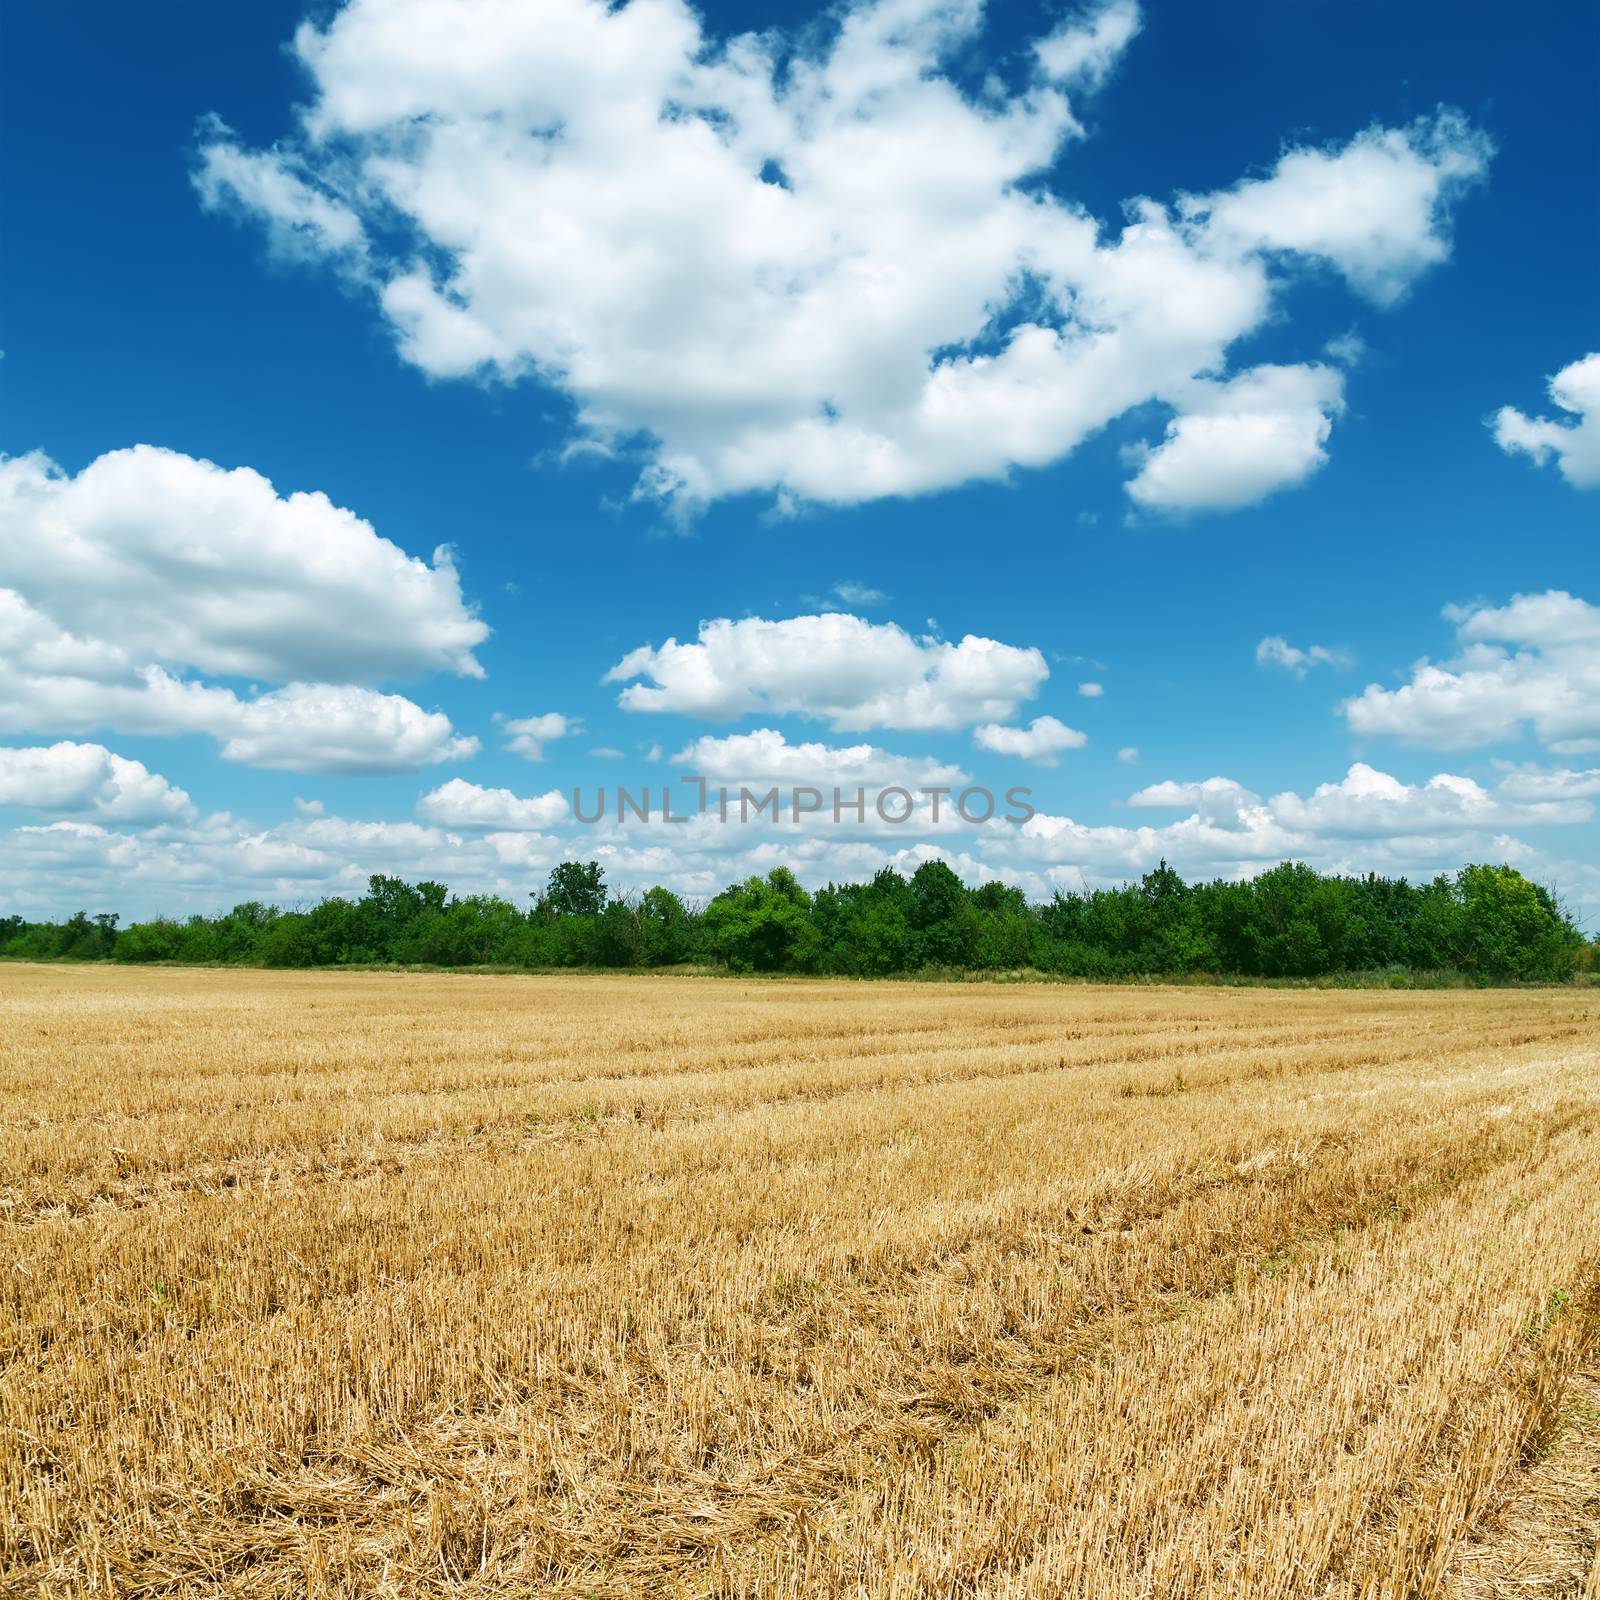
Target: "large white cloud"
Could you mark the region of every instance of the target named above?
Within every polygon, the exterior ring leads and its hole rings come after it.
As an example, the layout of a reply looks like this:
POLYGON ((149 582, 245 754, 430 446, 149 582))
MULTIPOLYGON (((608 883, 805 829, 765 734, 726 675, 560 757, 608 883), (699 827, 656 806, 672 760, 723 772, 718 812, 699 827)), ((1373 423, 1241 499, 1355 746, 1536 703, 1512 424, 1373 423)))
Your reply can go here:
POLYGON ((476 743, 455 735, 448 718, 372 685, 439 670, 481 677, 473 649, 489 631, 466 606, 447 549, 436 551, 432 565, 408 555, 321 494, 278 495, 268 481, 250 469, 229 470, 171 451, 142 446, 105 454, 71 478, 39 454, 0 460, 0 730, 48 732, 206 733, 222 741, 227 759, 290 770, 393 771, 470 754, 476 743), (249 692, 183 675, 191 670, 213 677, 263 679, 283 687, 249 692))
POLYGON ((846 613, 825 613, 784 619, 719 619, 701 624, 695 642, 643 646, 631 652, 608 673, 606 681, 626 683, 618 701, 627 711, 673 712, 708 720, 728 720, 752 713, 789 713, 829 720, 835 729, 947 729, 1011 715, 1019 703, 1035 694, 1049 673, 1042 652, 970 635, 953 644, 931 637, 915 638, 893 623, 875 624, 846 613))
POLYGON ((1526 725, 1551 752, 1568 755, 1600 749, 1600 607, 1561 590, 1514 597, 1505 607, 1478 606, 1447 609, 1462 647, 1457 657, 1439 666, 1424 659, 1415 666, 1409 682, 1394 690, 1372 684, 1341 708, 1354 733, 1393 736, 1414 744, 1438 748, 1462 748, 1517 738, 1526 725))
POLYGON ((288 680, 334 680, 368 684, 440 670, 482 676, 472 651, 489 629, 466 608, 447 546, 435 551, 432 565, 407 555, 352 512, 334 505, 321 493, 278 494, 268 480, 249 468, 228 470, 174 451, 141 446, 105 454, 71 477, 37 453, 0 462, 0 584, 28 595, 68 634, 108 641, 131 661, 191 667, 208 673, 288 680))
POLYGON ((61 741, 46 747, 0 748, 0 805, 122 823, 167 823, 192 821, 197 814, 188 794, 135 760, 125 758, 100 745, 61 741))
POLYGON ((1570 421, 1531 418, 1512 406, 1503 407, 1492 420, 1495 439, 1504 451, 1526 453, 1541 465, 1554 456, 1563 477, 1575 488, 1600 487, 1600 351, 1586 356, 1556 373, 1547 384, 1552 401, 1574 419, 1570 421))
MULTIPOLYGON (((1081 100, 1105 81, 1140 26, 1133 0, 1109 0, 1070 20, 979 88, 962 86, 981 47, 982 0, 858 0, 820 25, 716 40, 682 0, 354 0, 294 38, 313 90, 293 137, 267 151, 246 151, 219 125, 204 135, 195 178, 203 202, 261 217, 281 247, 321 253, 370 292, 404 357, 434 377, 535 375, 571 396, 581 437, 613 448, 648 440, 639 491, 685 508, 747 490, 833 503, 918 493, 1056 460, 1109 420, 1149 400, 1192 408, 1198 382, 1224 379, 1230 347, 1274 316, 1280 288, 1299 267, 1329 265, 1372 300, 1386 305, 1449 250, 1449 207, 1487 166, 1488 143, 1453 113, 1282 153, 1268 175, 1208 194, 1132 201, 1122 226, 1104 226, 1046 179, 1068 143, 1085 136, 1081 100)), ((1280 426, 1223 424, 1235 456, 1262 433, 1271 470, 1236 469, 1202 504, 1225 504, 1296 481, 1317 464, 1332 404, 1293 399, 1280 426)))

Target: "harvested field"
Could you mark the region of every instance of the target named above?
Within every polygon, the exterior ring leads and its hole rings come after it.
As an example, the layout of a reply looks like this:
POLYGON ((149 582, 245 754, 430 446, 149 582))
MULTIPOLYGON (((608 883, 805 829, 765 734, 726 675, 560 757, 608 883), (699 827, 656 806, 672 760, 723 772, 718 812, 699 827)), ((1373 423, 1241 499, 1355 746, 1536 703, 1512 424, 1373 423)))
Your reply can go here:
POLYGON ((1210 1597, 1600 1597, 1600 992, 1579 990, 1408 993, 179 971, 0 966, 1 1589, 22 1595, 289 1596, 1210 1597))

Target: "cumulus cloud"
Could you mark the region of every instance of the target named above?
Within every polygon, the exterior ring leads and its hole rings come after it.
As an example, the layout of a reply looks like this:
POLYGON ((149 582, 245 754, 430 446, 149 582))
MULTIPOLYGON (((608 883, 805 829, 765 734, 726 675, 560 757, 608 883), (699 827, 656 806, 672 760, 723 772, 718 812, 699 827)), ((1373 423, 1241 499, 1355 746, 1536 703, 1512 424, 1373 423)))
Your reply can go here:
POLYGON ((432 565, 406 553, 321 493, 278 494, 267 479, 247 467, 229 470, 175 451, 139 446, 105 454, 71 477, 39 453, 0 461, 0 583, 31 597, 67 634, 107 641, 130 659, 281 682, 326 679, 369 684, 436 671, 483 676, 473 651, 489 630, 465 605, 448 546, 435 550, 432 565))
POLYGON ((966 783, 968 775, 957 766, 928 758, 897 755, 867 743, 834 747, 815 740, 791 744, 779 730, 760 728, 724 737, 702 736, 674 755, 672 762, 686 773, 702 776, 714 784, 791 786, 799 784, 824 788, 879 790, 885 787, 953 786, 966 783))
POLYGON ((456 777, 419 798, 416 811, 423 820, 443 827, 491 831, 541 831, 566 820, 569 814, 567 799, 556 790, 534 797, 519 797, 508 789, 483 787, 456 777))
POLYGON ((1303 481, 1327 461, 1326 444, 1334 417, 1343 407, 1343 376, 1334 368, 1314 365, 1258 366, 1225 383, 1197 381, 1182 394, 1179 413, 1168 424, 1163 443, 1133 452, 1142 465, 1127 487, 1131 497, 1144 508, 1166 512, 1236 509, 1303 481))
POLYGON ((42 812, 133 824, 187 822, 197 814, 188 794, 136 760, 127 759, 100 745, 61 741, 46 747, 0 748, 0 805, 21 807, 42 812))
POLYGON ((1145 787, 1128 798, 1130 806, 1168 809, 1189 807, 1204 821, 1237 825, 1246 812, 1259 805, 1259 798, 1233 780, 1219 777, 1198 781, 1165 780, 1145 787))
POLYGON ((659 647, 643 646, 631 652, 606 675, 606 681, 626 683, 618 702, 627 711, 679 713, 707 720, 731 720, 747 714, 794 714, 828 720, 837 731, 877 728, 947 729, 1011 715, 1020 702, 1034 695, 1049 673, 1041 651, 969 635, 954 645, 930 636, 914 637, 893 623, 875 624, 846 613, 824 613, 774 621, 758 618, 702 622, 695 642, 681 644, 672 637, 659 647))
POLYGON ((1548 391, 1554 404, 1572 416, 1572 421, 1531 418, 1512 406, 1503 407, 1490 422, 1496 442, 1507 452, 1523 452, 1541 466, 1554 457, 1562 475, 1575 489, 1600 487, 1600 351, 1570 364, 1548 380, 1548 391))
POLYGON ((981 724, 974 731, 974 743, 980 748, 999 754, 1016 756, 1042 765, 1053 766, 1062 751, 1083 747, 1087 739, 1086 734, 1067 726, 1054 717, 1046 715, 1034 719, 1025 727, 1012 727, 994 723, 981 724))
POLYGON ((683 512, 742 491, 837 504, 925 492, 1056 461, 1113 418, 1152 400, 1173 406, 1188 424, 1155 450, 1142 490, 1152 504, 1227 506, 1300 480, 1318 464, 1337 396, 1326 376, 1317 395, 1290 394, 1282 416, 1224 410, 1230 348, 1268 322, 1295 274, 1331 266, 1365 297, 1388 305, 1449 252, 1451 205, 1487 169, 1488 143, 1453 112, 1281 154, 1268 173, 1210 194, 1132 201, 1120 223, 1102 224, 1048 177, 1083 128, 1081 102, 1107 80, 1140 27, 1133 0, 1108 0, 1069 20, 979 87, 965 68, 983 52, 981 0, 856 0, 821 25, 717 39, 682 0, 613 6, 594 0, 353 0, 294 36, 312 91, 290 138, 253 152, 216 125, 203 134, 195 180, 202 202, 259 216, 282 246, 319 250, 366 289, 403 357, 436 378, 540 379, 571 398, 581 442, 616 453, 645 441, 637 494, 683 512), (1203 474, 1196 439, 1219 438, 1232 465, 1219 479, 1203 474))
POLYGON ((394 773, 473 755, 479 747, 476 738, 454 735, 447 715, 421 708, 407 698, 344 684, 295 684, 243 701, 219 691, 206 691, 213 710, 195 720, 194 727, 224 739, 221 753, 224 759, 258 767, 296 772, 359 773, 394 773))
POLYGON ((81 655, 101 655, 101 643, 58 634, 12 592, 0 590, 0 641, 9 622, 20 622, 9 658, 0 642, 0 729, 84 732, 110 727, 124 733, 158 735, 203 734, 220 741, 223 759, 259 767, 299 772, 392 773, 475 754, 477 739, 455 734, 446 714, 425 710, 407 698, 353 685, 293 683, 244 698, 229 688, 179 678, 154 665, 133 669, 118 664, 116 671, 50 670, 81 655))
POLYGON ((1497 786, 1497 793, 1512 799, 1537 801, 1582 799, 1600 797, 1600 767, 1581 770, 1543 768, 1531 763, 1519 765, 1502 763, 1503 776, 1497 786))
POLYGON ((571 718, 561 713, 553 712, 522 719, 506 719, 502 721, 503 731, 509 736, 506 742, 508 749, 530 761, 537 762, 544 759, 544 747, 550 743, 578 732, 582 727, 581 719, 571 718))
POLYGON ((1582 823, 1593 817, 1594 809, 1583 796, 1570 792, 1534 793, 1526 786, 1500 784, 1488 791, 1471 778, 1438 773, 1419 785, 1408 785, 1363 763, 1355 763, 1339 783, 1324 783, 1305 798, 1287 792, 1269 802, 1274 816, 1286 826, 1322 836, 1360 838, 1447 832, 1463 828, 1480 830, 1522 826, 1582 823))
POLYGON ((1451 607, 1444 614, 1455 623, 1461 649, 1456 657, 1438 666, 1425 659, 1414 666, 1409 682, 1394 690, 1372 684, 1340 707, 1351 729, 1358 734, 1393 736, 1413 744, 1439 748, 1462 748, 1517 738, 1527 726, 1552 753, 1573 754, 1600 749, 1600 608, 1563 590, 1515 596, 1507 606, 1451 607))
POLYGON ((1282 669, 1302 678, 1313 668, 1321 665, 1343 670, 1354 664, 1346 651, 1315 644, 1302 648, 1290 645, 1283 636, 1267 636, 1257 644, 1255 655, 1258 665, 1282 669))
POLYGON ((1140 758, 1140 754, 1138 748, 1134 746, 1126 746, 1119 749, 1117 753, 1117 761, 1130 765, 1137 764, 1140 758))
POLYGON ((489 632, 465 604, 447 548, 436 551, 431 565, 408 555, 321 494, 278 495, 267 480, 249 469, 228 470, 175 452, 142 446, 105 454, 72 478, 39 454, 0 460, 0 727, 10 731, 206 733, 222 741, 227 759, 290 770, 391 771, 472 753, 476 742, 455 736, 447 717, 372 687, 382 680, 439 671, 482 676, 472 650, 489 632), (182 675, 191 670, 213 676, 268 680, 283 687, 243 695, 230 687, 182 675))
POLYGON ((1104 693, 1103 685, 1096 681, 1079 682, 1078 692, 1081 697, 1088 698, 1101 698, 1104 693))
POLYGON ((1217 777, 1197 782, 1161 782, 1141 790, 1128 799, 1133 807, 1190 810, 1187 826, 1197 830, 1229 830, 1260 845, 1265 856, 1305 854, 1344 840, 1397 840, 1499 831, 1510 827, 1583 824, 1596 814, 1577 773, 1549 774, 1553 781, 1542 789, 1537 783, 1504 781, 1491 790, 1466 777, 1443 773, 1411 786, 1364 763, 1354 763, 1341 781, 1324 783, 1305 797, 1289 791, 1264 799, 1233 780, 1217 777))

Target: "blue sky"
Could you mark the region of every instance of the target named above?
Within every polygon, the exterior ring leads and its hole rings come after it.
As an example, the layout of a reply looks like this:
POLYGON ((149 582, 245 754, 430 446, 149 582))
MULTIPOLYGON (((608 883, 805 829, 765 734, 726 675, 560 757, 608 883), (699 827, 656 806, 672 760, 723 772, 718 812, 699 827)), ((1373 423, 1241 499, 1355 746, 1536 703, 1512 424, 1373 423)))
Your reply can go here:
POLYGON ((344 891, 385 869, 520 895, 563 856, 602 855, 615 882, 706 891, 783 858, 816 882, 942 851, 969 877, 1000 875, 1040 893, 1131 876, 1165 853, 1189 873, 1247 873, 1289 854, 1347 870, 1429 871, 1510 858, 1590 909, 1600 903, 1599 362, 1595 16, 1590 6, 1541 4, 1515 30, 1490 6, 884 3, 826 10, 540 0, 459 10, 353 4, 14 9, 4 60, 3 544, 11 659, 0 662, 0 845, 17 909, 175 911, 344 891), (877 782, 954 767, 962 784, 1030 786, 1042 822, 1017 828, 579 829, 549 796, 706 770, 729 781, 877 782), (506 721, 582 723, 529 760, 506 721), (689 655, 638 657, 719 618, 729 625, 689 655))

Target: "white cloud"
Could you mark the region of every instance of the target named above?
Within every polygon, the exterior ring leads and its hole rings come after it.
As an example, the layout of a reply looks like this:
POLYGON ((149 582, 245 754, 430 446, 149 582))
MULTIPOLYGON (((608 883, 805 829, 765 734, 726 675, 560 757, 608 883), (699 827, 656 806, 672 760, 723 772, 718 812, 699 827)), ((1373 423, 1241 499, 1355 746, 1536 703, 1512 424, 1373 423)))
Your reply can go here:
POLYGON ((674 765, 687 774, 703 777, 715 785, 782 786, 803 785, 854 791, 857 787, 872 791, 888 787, 956 786, 967 783, 968 775, 957 766, 922 757, 899 756, 867 743, 834 747, 815 740, 791 745, 782 733, 769 727, 724 737, 702 736, 672 757, 674 765))
POLYGON ((474 754, 478 740, 456 735, 444 713, 427 711, 407 698, 353 685, 292 683, 245 699, 228 688, 174 676, 158 665, 133 667, 122 650, 108 642, 65 635, 14 591, 0 589, 0 727, 10 731, 93 732, 107 727, 126 733, 161 735, 204 734, 221 741, 223 759, 277 770, 347 773, 395 772, 474 754))
POLYGON ((506 741, 508 749, 530 761, 537 762, 544 759, 544 745, 581 731, 582 721, 555 711, 523 719, 507 719, 502 722, 503 731, 511 736, 506 741))
POLYGON ((1355 763, 1341 782, 1321 784, 1308 798, 1284 793, 1269 802, 1275 818, 1286 826, 1325 837, 1386 837, 1447 832, 1462 828, 1481 830, 1520 826, 1583 823, 1593 817, 1594 809, 1584 797, 1570 793, 1531 794, 1527 786, 1500 784, 1488 791, 1470 778, 1438 773, 1420 785, 1407 785, 1363 763, 1355 763))
MULTIPOLYGON (((396 773, 473 755, 479 747, 476 738, 455 735, 444 713, 426 711, 407 698, 347 685, 297 683, 247 701, 214 699, 213 707, 191 725, 223 739, 222 758, 252 766, 286 771, 355 774, 396 773)), ((226 691, 207 690, 206 696, 221 697, 226 691)))
POLYGON ((1132 0, 1109 0, 1083 13, 1035 45, 1035 53, 1045 77, 1053 83, 1095 89, 1103 83, 1141 27, 1140 7, 1132 0))
POLYGON ((1554 456, 1563 477, 1575 488, 1600 487, 1600 352, 1590 354, 1564 368, 1547 381, 1552 402, 1575 419, 1567 421, 1530 418, 1512 406, 1503 407, 1491 421, 1496 441, 1504 451, 1526 453, 1541 466, 1554 456))
POLYGON ((1314 667, 1327 666, 1337 669, 1345 669, 1353 664, 1348 652, 1315 644, 1303 648, 1292 646, 1281 636, 1267 636, 1257 644, 1255 655, 1258 665, 1280 668, 1302 678, 1314 667))
POLYGON ((708 720, 730 720, 750 713, 795 714, 829 720, 836 730, 956 728, 982 719, 1007 717, 1049 677, 1042 652, 969 635, 955 645, 930 637, 915 638, 893 623, 875 624, 844 613, 826 613, 773 621, 757 618, 703 622, 695 642, 682 644, 670 637, 662 646, 636 648, 607 674, 605 682, 626 682, 618 703, 629 711, 674 712, 708 720))
POLYGON ((1544 793, 1524 775, 1487 790, 1470 778, 1440 773, 1421 785, 1409 785, 1359 762, 1338 782, 1319 785, 1308 797, 1285 791, 1266 800, 1232 779, 1217 776, 1200 782, 1162 782, 1138 791, 1128 802, 1137 808, 1186 810, 1188 816, 1160 827, 1093 827, 1042 812, 1023 827, 1018 854, 1092 876, 1145 870, 1162 856, 1190 875, 1231 875, 1285 859, 1302 859, 1327 870, 1360 872, 1380 870, 1423 876, 1487 855, 1503 860, 1522 846, 1504 830, 1521 826, 1569 826, 1590 823, 1596 813, 1580 774, 1564 774, 1544 793))
POLYGON ((1235 781, 1218 777, 1194 783, 1162 782, 1139 791, 1127 802, 1136 807, 1189 809, 1199 824, 1237 829, 1275 841, 1290 839, 1309 842, 1345 839, 1391 839, 1522 826, 1580 824, 1595 815, 1580 773, 1545 774, 1549 783, 1504 781, 1489 791, 1470 778, 1439 773, 1420 785, 1408 785, 1364 763, 1355 763, 1340 782, 1320 784, 1308 797, 1285 791, 1265 801, 1235 781))
POLYGON ((1455 113, 1443 112, 1403 130, 1370 127, 1341 148, 1293 149, 1283 155, 1269 178, 1245 182, 1209 197, 1187 197, 1181 208, 1192 223, 1203 218, 1213 248, 1232 241, 1237 248, 1293 252, 1330 263, 1360 292, 1382 306, 1396 301, 1420 273, 1449 256, 1449 237, 1443 222, 1454 197, 1484 173, 1492 151, 1488 141, 1455 113))
POLYGON ((1581 770, 1541 768, 1535 764, 1514 765, 1502 763, 1503 776, 1496 787, 1497 793, 1509 799, 1534 801, 1582 799, 1600 797, 1600 768, 1581 770))
POLYGON ((12 731, 46 730, 85 733, 105 728, 152 735, 205 734, 222 741, 225 759, 285 770, 345 772, 388 772, 474 753, 477 740, 455 736, 444 714, 425 711, 406 698, 348 685, 293 684, 244 699, 229 689, 178 678, 153 665, 115 674, 40 671, 41 660, 98 652, 100 644, 59 635, 13 591, 0 590, 0 624, 22 622, 9 641, 19 647, 8 661, 0 646, 0 726, 12 731))
POLYGON ((1025 727, 1009 727, 994 723, 981 724, 974 731, 974 742, 978 747, 995 753, 1015 756, 1047 766, 1056 765, 1059 754, 1066 750, 1080 748, 1086 743, 1087 735, 1065 725, 1052 716, 1045 715, 1034 719, 1025 727))
POLYGON ((1279 490, 1299 484, 1327 461, 1326 444, 1334 417, 1343 407, 1343 376, 1337 369, 1323 365, 1259 366, 1223 383, 1196 381, 1176 401, 1180 411, 1168 424, 1163 443, 1133 452, 1143 465, 1128 485, 1129 494, 1140 506, 1159 511, 1228 510, 1251 504, 1279 490))
POLYGON ((842 580, 832 585, 830 593, 843 604, 853 606, 869 606, 886 602, 890 597, 879 589, 851 580, 842 580))
POLYGON ((1104 693, 1103 684, 1094 681, 1079 682, 1078 692, 1081 697, 1088 698, 1101 698, 1104 693))
POLYGON ((1134 746, 1126 746, 1117 751, 1117 760, 1125 764, 1133 765, 1138 763, 1140 756, 1138 748, 1134 746))
POLYGON ((1154 399, 1206 419, 1235 462, 1224 483, 1201 482, 1188 429, 1157 450, 1151 504, 1166 472, 1186 504, 1228 505, 1301 479, 1318 463, 1332 402, 1299 402, 1277 423, 1205 413, 1207 386, 1223 388, 1230 347, 1267 323, 1294 273, 1330 263, 1368 297, 1387 304, 1449 251, 1449 207, 1488 164, 1487 142, 1451 112, 1399 129, 1369 128, 1341 146, 1286 149, 1268 175, 1209 195, 1132 201, 1122 224, 1104 226, 1046 178, 1083 129, 1071 99, 1105 80, 1139 28, 1132 0, 1113 0, 1068 23, 971 89, 965 70, 982 49, 980 0, 859 0, 818 26, 715 39, 682 0, 614 6, 591 0, 354 0, 294 39, 313 91, 293 138, 251 153, 217 127, 203 135, 196 181, 203 202, 251 211, 294 248, 324 248, 339 271, 364 281, 403 357, 435 377, 539 378, 572 399, 581 441, 614 453, 646 441, 637 493, 683 512, 742 491, 837 504, 925 492, 1055 461, 1115 417, 1154 399), (1271 467, 1249 470, 1250 449, 1266 451, 1271 467))
POLYGON ((426 822, 444 827, 491 831, 541 831, 568 819, 569 811, 567 799, 554 789, 536 797, 520 797, 505 788, 486 788, 456 777, 422 796, 417 803, 417 813, 426 822))
POLYGON ((1259 805, 1258 797, 1233 780, 1214 776, 1208 780, 1185 782, 1166 780, 1145 787, 1129 797, 1128 804, 1132 806, 1164 809, 1191 808, 1202 821, 1237 825, 1247 812, 1259 805))
POLYGON ((197 813, 187 793, 135 760, 126 759, 99 745, 62 741, 46 747, 0 748, 0 805, 23 807, 37 811, 126 823, 166 823, 192 821, 197 813))
POLYGON ((252 154, 234 144, 232 130, 214 116, 203 123, 204 147, 193 179, 204 205, 212 210, 235 207, 266 220, 272 245, 280 256, 303 259, 347 255, 360 259, 367 253, 363 225, 350 208, 297 176, 288 160, 278 154, 252 154))
POLYGON ((1363 362, 1368 353, 1367 343, 1360 333, 1353 328, 1328 340, 1324 346, 1324 352, 1330 360, 1345 368, 1353 368, 1363 362))
POLYGON ((0 460, 0 728, 15 732, 205 733, 223 741, 227 759, 292 770, 390 771, 471 753, 476 742, 455 736, 446 717, 370 687, 381 680, 438 671, 482 676, 472 650, 489 631, 465 606, 448 549, 436 550, 432 566, 408 555, 321 494, 277 495, 267 480, 249 469, 228 470, 170 451, 141 446, 104 455, 71 478, 39 454, 0 460), (266 679, 284 687, 248 694, 181 675, 191 669, 210 675, 266 679))
POLYGON ((27 596, 69 635, 107 641, 128 660, 280 681, 324 679, 369 684, 438 671, 483 676, 472 652, 489 631, 465 606, 448 546, 436 549, 431 566, 377 535, 371 525, 316 492, 279 496, 266 478, 246 467, 230 471, 177 452, 143 445, 104 454, 72 478, 39 453, 0 461, 0 583, 27 596))
POLYGON ((1560 590, 1537 594, 1516 596, 1506 607, 1473 606, 1446 610, 1463 648, 1455 659, 1438 666, 1424 659, 1415 666, 1409 682, 1392 691, 1373 683, 1341 707, 1352 731, 1366 735, 1387 735, 1434 748, 1461 748, 1517 738, 1527 724, 1546 747, 1559 755, 1600 750, 1600 607, 1560 590))

